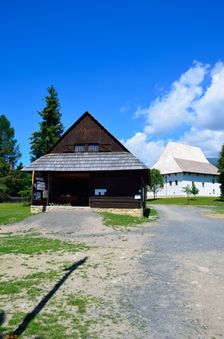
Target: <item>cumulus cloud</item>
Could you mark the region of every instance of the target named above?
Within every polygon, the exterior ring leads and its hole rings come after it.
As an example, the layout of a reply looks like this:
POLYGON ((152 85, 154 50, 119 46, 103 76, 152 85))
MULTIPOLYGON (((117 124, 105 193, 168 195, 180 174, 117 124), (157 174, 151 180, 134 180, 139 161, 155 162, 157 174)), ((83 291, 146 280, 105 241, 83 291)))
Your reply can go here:
POLYGON ((181 75, 179 79, 172 84, 170 91, 153 101, 148 108, 143 108, 139 107, 135 114, 136 117, 143 115, 146 119, 146 124, 144 130, 145 133, 150 135, 159 134, 161 135, 176 129, 179 126, 183 124, 190 124, 193 118, 192 109, 192 105, 196 99, 200 97, 202 93, 202 89, 201 85, 209 66, 197 63, 192 67, 188 71, 181 75))
POLYGON ((200 128, 205 128, 213 130, 224 130, 224 64, 219 62, 211 71, 211 84, 206 90, 203 96, 199 100, 194 103, 193 107, 195 111, 195 118, 194 125, 200 128))
POLYGON ((138 132, 124 143, 131 151, 148 165, 151 166, 156 162, 168 140, 166 134, 176 131, 172 140, 196 146, 201 147, 207 156, 217 156, 224 141, 224 62, 217 62, 214 67, 195 62, 193 66, 180 76, 178 80, 174 81, 170 89, 161 96, 157 98, 147 107, 139 107, 133 116, 138 117, 142 116, 145 120, 145 125, 143 131, 138 132), (184 125, 187 131, 182 135, 180 134, 184 125), (154 141, 155 136, 160 139, 159 141, 154 141), (178 136, 178 128, 181 130, 178 136))
POLYGON ((221 149, 221 146, 224 142, 224 130, 220 131, 213 130, 209 129, 203 129, 201 130, 197 128, 193 127, 189 131, 184 134, 178 141, 179 142, 202 148, 205 153, 207 157, 212 157, 217 155, 221 149))
POLYGON ((162 152, 162 149, 163 151, 165 145, 163 140, 157 141, 150 141, 145 133, 139 132, 132 137, 126 141, 122 140, 121 142, 134 154, 146 164, 147 166, 152 167, 153 164, 157 161, 158 157, 162 152))

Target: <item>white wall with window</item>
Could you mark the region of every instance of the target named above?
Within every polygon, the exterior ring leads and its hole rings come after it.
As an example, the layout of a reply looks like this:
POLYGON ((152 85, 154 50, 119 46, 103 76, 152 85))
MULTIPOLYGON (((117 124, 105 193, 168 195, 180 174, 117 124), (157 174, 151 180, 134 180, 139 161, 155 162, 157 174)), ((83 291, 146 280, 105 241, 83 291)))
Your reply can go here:
MULTIPOLYGON (((157 196, 182 196, 187 195, 183 191, 183 187, 188 185, 192 186, 193 181, 195 185, 199 190, 199 196, 220 196, 220 184, 217 182, 218 176, 210 175, 206 174, 190 173, 181 173, 175 173, 163 175, 164 181, 164 187, 158 192, 157 196)), ((149 192, 148 196, 152 196, 151 192, 149 192)))
POLYGON ((173 142, 169 142, 165 148, 157 162, 154 164, 153 168, 159 169, 164 179, 164 188, 158 192, 157 196, 181 196, 185 195, 182 188, 188 185, 191 187, 193 181, 199 192, 200 196, 220 196, 220 185, 218 182, 219 173, 217 168, 208 161, 200 148, 184 144, 181 144, 173 142))

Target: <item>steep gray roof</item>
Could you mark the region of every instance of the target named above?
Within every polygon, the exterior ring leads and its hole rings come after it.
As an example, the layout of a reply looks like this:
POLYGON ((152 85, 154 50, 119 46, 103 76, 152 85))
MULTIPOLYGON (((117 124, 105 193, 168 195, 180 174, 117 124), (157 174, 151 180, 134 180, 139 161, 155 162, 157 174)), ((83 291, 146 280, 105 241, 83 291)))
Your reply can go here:
POLYGON ((23 171, 86 171, 103 171, 126 170, 138 170, 147 169, 147 167, 132 154, 128 152, 100 152, 96 153, 53 153, 45 155, 39 158, 23 169, 23 171))
POLYGON ((218 171, 216 167, 213 165, 209 163, 204 162, 200 162, 189 160, 174 158, 175 161, 183 172, 187 172, 205 174, 218 175, 218 171))

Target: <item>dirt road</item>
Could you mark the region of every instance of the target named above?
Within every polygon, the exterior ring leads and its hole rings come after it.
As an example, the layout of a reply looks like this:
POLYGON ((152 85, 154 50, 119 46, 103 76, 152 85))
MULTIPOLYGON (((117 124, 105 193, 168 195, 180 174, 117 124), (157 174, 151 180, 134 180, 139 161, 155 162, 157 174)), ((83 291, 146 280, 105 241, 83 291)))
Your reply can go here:
POLYGON ((160 222, 149 230, 151 236, 145 248, 145 252, 140 261, 140 268, 139 279, 141 283, 138 289, 129 289, 124 292, 128 301, 144 321, 147 328, 147 338, 219 338, 224 337, 224 219, 213 219, 203 215, 203 209, 174 206, 157 206, 160 216, 160 222))
MULTIPOLYGON (((77 242, 84 242, 91 247, 84 253, 56 253, 29 256, 9 254, 0 257, 2 280, 11 282, 25 279, 34 273, 44 274, 52 270, 60 273, 66 263, 74 262, 88 255, 88 265, 76 272, 60 289, 55 298, 56 303, 66 314, 71 316, 69 326, 73 326, 73 318, 77 311, 69 309, 68 300, 71 294, 84 301, 88 296, 89 306, 84 316, 82 326, 88 324, 87 338, 145 339, 208 338, 222 338, 224 333, 224 220, 205 217, 203 209, 174 206, 156 206, 160 216, 159 221, 132 228, 128 231, 116 230, 104 226, 99 215, 93 212, 71 211, 50 212, 32 217, 16 225, 2 227, 1 233, 10 232, 15 235, 28 230, 38 232, 47 237, 77 242)), ((0 305, 9 318, 21 311, 26 314, 51 287, 56 281, 44 281, 40 285, 41 291, 32 299, 27 299, 26 289, 12 298, 3 295, 0 305)), ((44 310, 47 315, 51 314, 54 306, 51 301, 44 310)), ((67 334, 74 333, 67 327, 67 334)), ((43 339, 48 339, 47 332, 43 339)))

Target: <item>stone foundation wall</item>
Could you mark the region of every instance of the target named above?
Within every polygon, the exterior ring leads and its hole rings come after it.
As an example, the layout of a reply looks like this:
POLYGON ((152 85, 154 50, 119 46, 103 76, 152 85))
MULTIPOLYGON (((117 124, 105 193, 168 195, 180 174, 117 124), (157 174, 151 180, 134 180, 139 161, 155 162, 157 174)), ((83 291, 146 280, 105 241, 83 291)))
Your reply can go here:
POLYGON ((45 212, 46 207, 42 205, 31 205, 31 211, 30 209, 31 213, 35 214, 43 212, 45 212))
POLYGON ((55 206, 32 205, 31 206, 31 213, 35 214, 37 213, 54 211, 59 210, 88 210, 86 209, 92 210, 98 212, 108 212, 116 214, 127 214, 129 215, 141 217, 142 215, 142 210, 141 208, 137 209, 131 209, 125 208, 127 209, 113 208, 91 208, 87 206, 86 207, 78 206, 65 206, 67 205, 59 206, 55 205, 55 206))
POLYGON ((93 208, 94 211, 99 212, 108 212, 116 214, 126 214, 134 216, 141 217, 142 215, 142 209, 138 208, 140 209, 127 209, 111 208, 93 208))

